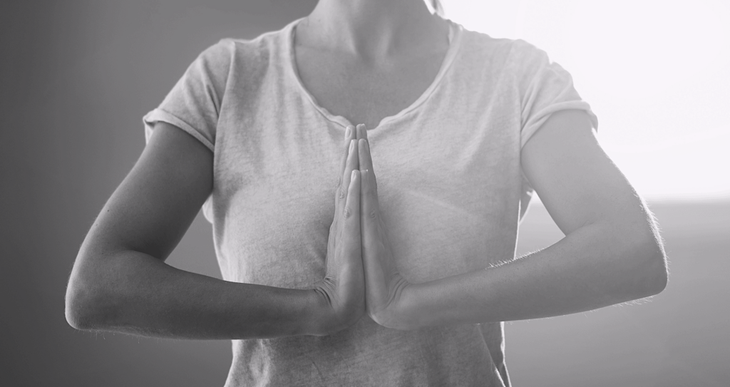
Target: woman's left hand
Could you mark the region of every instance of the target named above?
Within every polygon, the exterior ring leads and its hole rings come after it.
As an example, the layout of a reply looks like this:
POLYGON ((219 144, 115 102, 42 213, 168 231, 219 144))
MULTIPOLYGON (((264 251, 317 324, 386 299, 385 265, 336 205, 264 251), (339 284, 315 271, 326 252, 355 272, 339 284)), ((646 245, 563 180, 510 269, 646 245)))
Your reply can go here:
POLYGON ((365 272, 365 291, 367 314, 377 323, 388 328, 407 329, 406 309, 403 300, 404 290, 410 285, 397 270, 378 202, 377 183, 373 169, 373 165, 366 131, 364 125, 358 125, 357 129, 359 161, 361 177, 361 217, 362 253, 365 272))

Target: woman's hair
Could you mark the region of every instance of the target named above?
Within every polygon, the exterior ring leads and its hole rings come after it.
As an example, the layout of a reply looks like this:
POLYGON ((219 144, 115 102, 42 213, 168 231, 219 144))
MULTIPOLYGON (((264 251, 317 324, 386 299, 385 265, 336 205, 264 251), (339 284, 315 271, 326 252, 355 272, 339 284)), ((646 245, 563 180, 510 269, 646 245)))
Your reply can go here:
POLYGON ((445 17, 445 15, 443 7, 440 0, 427 0, 430 4, 433 13, 438 15, 442 17, 445 17))

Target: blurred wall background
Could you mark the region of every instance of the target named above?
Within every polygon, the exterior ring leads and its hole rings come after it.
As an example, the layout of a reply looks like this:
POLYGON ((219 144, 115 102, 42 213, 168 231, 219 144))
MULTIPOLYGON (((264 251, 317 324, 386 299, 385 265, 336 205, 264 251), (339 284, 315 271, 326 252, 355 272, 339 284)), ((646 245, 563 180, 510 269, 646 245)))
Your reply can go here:
MULTIPOLYGON (((0 293, 0 386, 216 386, 224 383, 231 357, 228 341, 187 341, 142 338, 118 334, 78 332, 68 326, 64 317, 64 288, 79 246, 99 210, 135 162, 145 143, 140 117, 159 103, 198 53, 223 37, 251 38, 310 13, 316 0, 214 0, 38 1, 0 2, 0 293)), ((726 330, 730 323, 728 306, 730 261, 730 199, 721 196, 709 201, 649 201, 662 227, 672 271, 668 290, 640 306, 620 306, 569 316, 507 324, 507 360, 515 386, 618 386, 726 386, 729 379, 730 342, 726 330)), ((167 263, 177 267, 219 278, 209 225, 200 215, 167 263)), ((535 204, 521 227, 519 254, 547 246, 562 237, 540 203, 535 204)))

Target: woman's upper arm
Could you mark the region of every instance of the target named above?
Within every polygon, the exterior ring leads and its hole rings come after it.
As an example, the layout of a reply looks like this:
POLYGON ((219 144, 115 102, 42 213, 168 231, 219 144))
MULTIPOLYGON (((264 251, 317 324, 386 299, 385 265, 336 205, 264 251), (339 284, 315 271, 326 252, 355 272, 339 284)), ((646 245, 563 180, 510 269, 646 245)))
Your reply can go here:
POLYGON ((649 296, 661 292, 667 284, 666 257, 654 220, 643 202, 623 175, 602 149, 595 138, 588 115, 579 110, 566 110, 554 113, 523 147, 521 158, 524 173, 537 192, 551 216, 568 240, 578 228, 590 228, 593 232, 576 232, 577 239, 590 235, 591 240, 583 240, 590 249, 579 253, 610 260, 610 267, 617 268, 613 273, 623 277, 606 279, 621 285, 618 298, 626 300, 649 296))
POLYGON ((584 225, 600 222, 611 222, 622 227, 627 231, 643 230, 651 231, 651 224, 642 202, 627 180, 598 144, 588 116, 583 110, 564 110, 552 114, 539 130, 533 135, 523 147, 521 157, 523 171, 559 227, 566 235, 584 225))
POLYGON ((164 261, 180 240, 212 190, 213 178, 213 153, 199 141, 179 128, 164 122, 156 122, 154 131, 138 161, 108 201, 94 223, 86 238, 79 253, 81 259, 122 250, 132 250, 144 253, 164 261))

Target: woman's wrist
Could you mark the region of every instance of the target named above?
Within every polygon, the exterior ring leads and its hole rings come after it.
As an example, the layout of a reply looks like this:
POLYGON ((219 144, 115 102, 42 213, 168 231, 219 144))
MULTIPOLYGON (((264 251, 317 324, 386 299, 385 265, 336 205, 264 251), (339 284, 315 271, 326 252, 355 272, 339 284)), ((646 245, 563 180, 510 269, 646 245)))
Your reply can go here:
POLYGON ((306 293, 306 305, 304 314, 301 325, 302 335, 323 336, 329 335, 346 328, 354 323, 361 316, 344 316, 337 313, 333 308, 325 293, 320 290, 315 288, 304 290, 306 293))
POLYGON ((394 309, 393 315, 394 313, 392 325, 394 329, 409 330, 417 329, 421 327, 422 316, 419 316, 418 310, 416 303, 417 290, 418 285, 409 283, 401 288, 399 300, 394 309))
POLYGON ((417 285, 403 281, 402 286, 398 289, 397 296, 394 300, 388 307, 378 311, 370 311, 370 316, 374 321, 380 325, 390 329, 405 330, 413 330, 422 327, 422 318, 416 305, 417 285))
POLYGON ((325 313, 325 307, 322 295, 315 289, 305 289, 301 291, 305 293, 305 303, 304 314, 301 321, 301 335, 321 336, 327 335, 327 326, 325 313))

